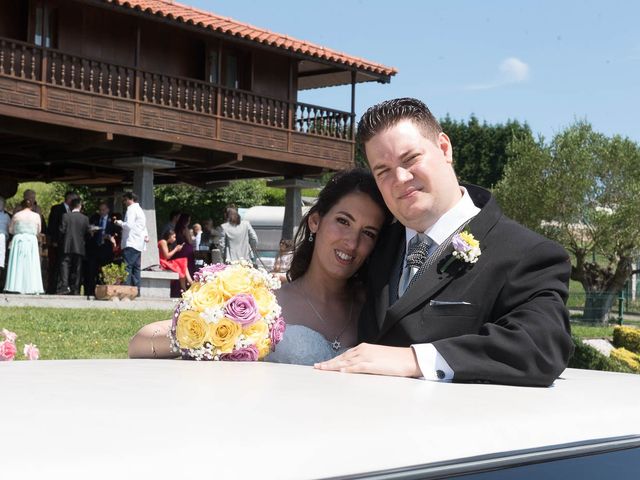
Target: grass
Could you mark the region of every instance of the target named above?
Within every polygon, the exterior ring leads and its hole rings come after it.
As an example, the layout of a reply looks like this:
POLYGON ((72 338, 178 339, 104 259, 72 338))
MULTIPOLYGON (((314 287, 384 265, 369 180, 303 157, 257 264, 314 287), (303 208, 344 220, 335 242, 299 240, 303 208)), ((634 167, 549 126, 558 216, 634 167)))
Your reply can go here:
POLYGON ((163 310, 146 310, 142 311, 98 309, 69 309, 22 307, 0 307, 0 329, 5 328, 14 332, 18 335, 16 343, 19 351, 18 357, 22 358, 22 346, 26 343, 35 343, 40 350, 42 359, 126 358, 129 339, 142 326, 153 321, 171 318, 171 312, 163 310))
MULTIPOLYGON (((127 358, 127 348, 129 340, 141 326, 154 321, 170 318, 170 312, 163 310, 147 310, 141 311, 98 309, 68 309, 25 307, 0 307, 0 329, 5 328, 18 334, 17 344, 20 351, 24 343, 35 343, 40 350, 42 359, 123 358, 127 358)), ((580 338, 612 338, 614 326, 603 326, 571 321, 572 334, 580 338)))

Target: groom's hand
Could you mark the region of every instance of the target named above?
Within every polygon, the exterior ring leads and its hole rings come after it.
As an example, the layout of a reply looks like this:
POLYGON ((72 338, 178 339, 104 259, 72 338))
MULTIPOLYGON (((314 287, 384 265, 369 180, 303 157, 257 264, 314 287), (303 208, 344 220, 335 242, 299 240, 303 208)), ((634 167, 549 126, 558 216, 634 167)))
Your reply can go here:
POLYGON ((422 376, 414 351, 409 347, 392 347, 363 343, 330 360, 313 365, 316 369, 337 371, 351 373, 361 373, 409 377, 418 377, 422 376))

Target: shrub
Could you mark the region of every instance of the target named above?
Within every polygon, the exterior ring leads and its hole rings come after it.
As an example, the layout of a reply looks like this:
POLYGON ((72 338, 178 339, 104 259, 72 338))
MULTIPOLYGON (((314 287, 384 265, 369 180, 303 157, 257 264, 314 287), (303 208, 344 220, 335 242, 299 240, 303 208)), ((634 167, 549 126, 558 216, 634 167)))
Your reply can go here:
POLYGON ((568 367, 573 368, 618 372, 632 373, 635 371, 625 363, 618 359, 605 356, 592 347, 584 343, 580 338, 572 337, 574 343, 575 349, 573 354, 569 361, 568 367))
POLYGON ((623 347, 614 349, 611 353, 611 357, 623 363, 635 372, 640 373, 640 355, 626 349, 623 347))
POLYGON ((126 266, 124 263, 122 264, 111 263, 102 267, 101 272, 102 279, 105 285, 118 285, 122 284, 126 281, 128 274, 126 271, 126 266))
POLYGON ((619 326, 614 328, 613 335, 613 343, 616 348, 623 348, 640 355, 640 329, 626 326, 619 326))

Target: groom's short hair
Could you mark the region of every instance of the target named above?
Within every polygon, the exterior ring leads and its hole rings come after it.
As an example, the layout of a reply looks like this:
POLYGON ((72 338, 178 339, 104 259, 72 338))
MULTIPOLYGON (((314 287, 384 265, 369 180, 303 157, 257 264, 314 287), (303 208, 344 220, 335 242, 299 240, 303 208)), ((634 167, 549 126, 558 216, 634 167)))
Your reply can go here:
POLYGON ((435 141, 440 133, 442 133, 442 128, 437 120, 423 102, 414 98, 399 98, 388 100, 371 107, 364 113, 358 125, 356 140, 363 146, 377 134, 395 125, 401 121, 407 119, 411 120, 421 129, 424 136, 435 141))

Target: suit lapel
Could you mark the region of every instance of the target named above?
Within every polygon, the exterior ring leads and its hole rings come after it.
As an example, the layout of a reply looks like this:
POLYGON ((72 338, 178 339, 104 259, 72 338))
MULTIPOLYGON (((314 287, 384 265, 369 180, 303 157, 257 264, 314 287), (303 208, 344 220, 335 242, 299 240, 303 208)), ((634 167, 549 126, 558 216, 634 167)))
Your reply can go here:
MULTIPOLYGON (((458 270, 449 267, 446 272, 441 273, 439 270, 453 252, 453 248, 450 244, 436 259, 431 265, 409 288, 387 311, 379 331, 378 340, 382 337, 399 321, 412 310, 421 306, 428 300, 448 285, 453 279, 463 275, 469 267, 458 270)), ((472 185, 464 185, 474 202, 482 210, 469 223, 465 229, 474 235, 479 242, 482 249, 487 235, 502 215, 499 207, 488 191, 472 185)))

